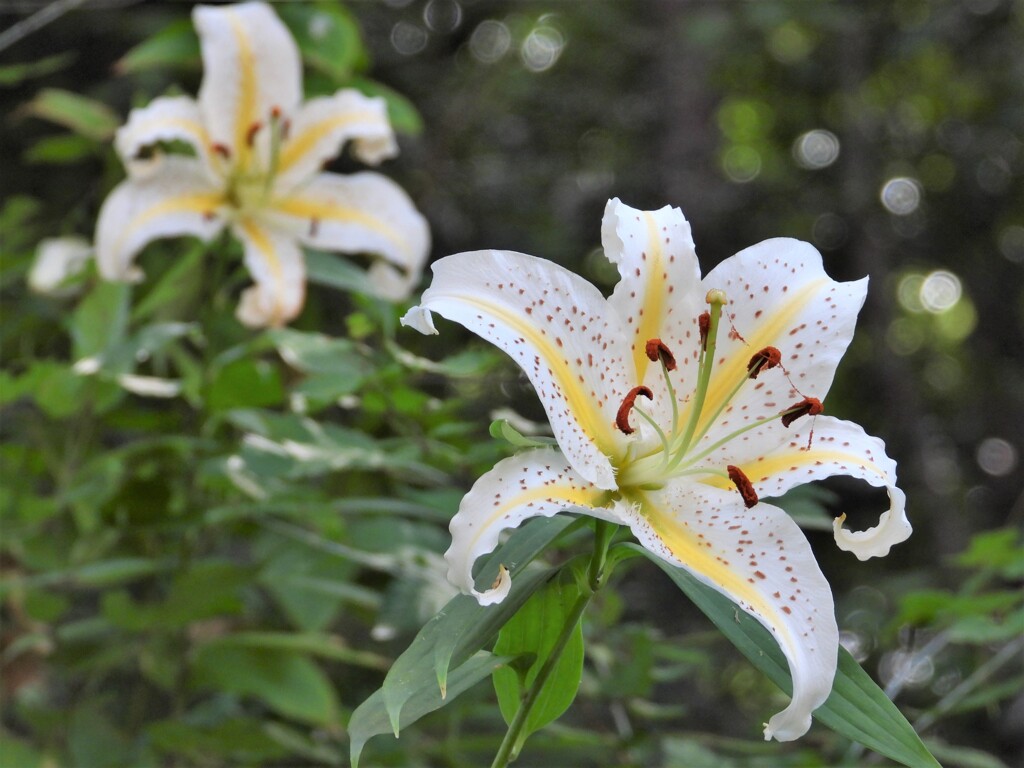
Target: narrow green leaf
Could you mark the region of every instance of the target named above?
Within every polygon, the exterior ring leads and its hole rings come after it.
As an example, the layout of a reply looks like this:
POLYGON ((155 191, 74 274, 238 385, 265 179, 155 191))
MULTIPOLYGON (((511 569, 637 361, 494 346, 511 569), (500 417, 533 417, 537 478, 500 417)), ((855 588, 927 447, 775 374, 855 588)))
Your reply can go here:
POLYGON ((298 652, 322 657, 341 662, 370 668, 383 669, 387 668, 387 660, 380 655, 365 651, 359 651, 349 648, 339 635, 313 632, 292 632, 251 631, 236 633, 213 641, 222 647, 235 647, 298 652))
POLYGON ((76 57, 78 53, 70 51, 50 56, 31 62, 16 63, 0 66, 0 86, 16 86, 29 79, 44 76, 58 71, 68 66, 76 57))
MULTIPOLYGON (((405 728, 425 715, 442 707, 489 676, 509 659, 479 651, 454 670, 449 677, 448 698, 443 697, 432 679, 426 678, 418 679, 410 688, 398 725, 405 728)), ((358 763, 363 747, 371 737, 397 730, 384 706, 382 690, 378 690, 359 706, 353 713, 348 725, 352 768, 358 768, 358 763)))
POLYGON ((517 448, 524 448, 543 447, 556 444, 555 439, 550 437, 532 437, 524 436, 514 428, 507 419, 498 419, 491 423, 489 430, 492 437, 505 440, 517 448))
MULTIPOLYGON (((511 724, 527 691, 531 688, 541 667, 547 662, 580 593, 575 580, 556 578, 534 593, 513 618, 503 626, 493 652, 500 655, 515 657, 517 662, 494 670, 493 681, 501 712, 507 724, 511 724), (523 665, 524 657, 531 661, 523 665)), ((541 689, 519 735, 512 754, 518 754, 527 737, 560 717, 575 699, 581 680, 584 655, 582 624, 578 620, 572 634, 547 681, 541 689)))
MULTIPOLYGON (((501 627, 554 571, 546 569, 524 569, 534 558, 575 522, 566 516, 532 520, 514 533, 504 545, 486 559, 479 571, 478 582, 492 583, 501 564, 505 564, 512 576, 512 588, 505 600, 495 606, 481 606, 472 596, 460 595, 454 598, 430 621, 422 628, 408 648, 393 664, 381 688, 356 710, 366 722, 385 723, 383 729, 369 731, 359 739, 351 729, 353 762, 357 759, 363 743, 369 736, 390 731, 396 733, 420 717, 410 708, 413 698, 429 691, 439 702, 434 708, 454 699, 466 688, 459 687, 459 681, 466 681, 461 665, 494 639, 501 627)), ((480 680, 490 674, 489 670, 472 681, 480 680)))
POLYGON ((62 134, 42 138, 37 141, 24 153, 23 158, 27 164, 42 164, 61 165, 74 163, 98 154, 98 148, 96 143, 82 136, 73 134, 62 134))
POLYGON ((190 19, 185 19, 169 24, 157 33, 128 51, 113 67, 119 75, 133 74, 154 69, 161 69, 169 67, 191 68, 198 69, 200 65, 200 50, 198 38, 190 19))
POLYGON ((335 254, 312 250, 307 250, 306 256, 307 280, 312 283, 329 287, 371 295, 375 292, 368 279, 365 271, 343 257, 335 254))
MULTIPOLYGON (((935 768, 939 765, 901 712, 845 649, 840 648, 838 668, 832 692, 826 702, 814 712, 814 717, 836 732, 911 768, 935 768)), ((773 637, 757 620, 749 616, 731 601, 684 570, 668 563, 646 550, 642 553, 656 563, 754 665, 785 692, 791 693, 792 685, 787 660, 773 637)))
POLYGON ((106 141, 112 138, 121 121, 116 113, 103 103, 75 93, 58 89, 49 88, 40 91, 33 100, 23 106, 24 113, 61 125, 78 134, 96 141, 106 141))

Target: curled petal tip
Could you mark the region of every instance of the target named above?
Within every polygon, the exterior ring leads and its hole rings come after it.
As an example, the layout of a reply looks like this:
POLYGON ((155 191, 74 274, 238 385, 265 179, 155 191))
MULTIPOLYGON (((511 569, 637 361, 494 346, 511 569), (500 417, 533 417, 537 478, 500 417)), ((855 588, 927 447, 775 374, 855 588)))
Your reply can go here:
POLYGON ((439 333, 433 323, 432 316, 430 310, 421 306, 415 306, 410 309, 400 320, 401 325, 412 328, 425 335, 436 335, 439 333))
POLYGON ((889 490, 892 507, 881 515, 878 523, 875 527, 862 531, 849 531, 842 527, 846 517, 844 513, 833 521, 834 536, 840 549, 851 552, 861 561, 888 555, 891 547, 906 540, 912 534, 912 527, 905 513, 905 494, 898 488, 892 486, 889 490))

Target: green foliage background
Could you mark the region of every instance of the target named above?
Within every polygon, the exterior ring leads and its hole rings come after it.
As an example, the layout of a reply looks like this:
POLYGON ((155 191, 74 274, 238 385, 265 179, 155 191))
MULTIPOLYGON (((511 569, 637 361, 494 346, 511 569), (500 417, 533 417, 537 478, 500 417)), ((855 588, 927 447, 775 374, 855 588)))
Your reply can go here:
MULTIPOLYGON (((159 241, 141 257, 149 279, 136 287, 103 284, 88 272, 74 297, 55 299, 30 294, 24 282, 39 240, 65 233, 90 236, 100 202, 122 173, 109 140, 130 109, 166 92, 194 93, 201 73, 185 3, 96 2, 79 7, 0 52, 0 313, 0 461, 3 702, 0 765, 345 765, 348 719, 427 620, 454 595, 443 574, 448 520, 471 482, 512 448, 487 434, 493 408, 508 407, 543 422, 536 396, 511 364, 452 325, 428 340, 397 328, 401 309, 365 296, 353 262, 311 253, 309 301, 302 317, 288 329, 253 334, 234 321, 234 305, 246 278, 230 242, 159 241), (118 383, 125 373, 180 380, 179 398, 143 398, 118 383), (75 372, 83 357, 100 362, 94 374, 75 372)), ((857 483, 837 481, 784 504, 806 527, 835 593, 843 643, 892 696, 943 764, 994 767, 1024 760, 1021 443, 1024 423, 1024 4, 1011 0, 956 2, 475 2, 393 1, 278 5, 303 50, 310 95, 349 85, 387 95, 403 151, 383 169, 407 189, 433 225, 436 255, 493 246, 559 260, 608 290, 615 278, 598 254, 600 215, 608 196, 645 209, 678 204, 691 221, 704 269, 743 247, 775 235, 813 241, 837 280, 871 275, 871 293, 827 408, 884 438, 898 464, 916 534, 887 560, 860 563, 835 549, 821 527, 828 514, 846 510, 855 527, 868 524, 884 502, 857 483), (839 142, 836 162, 810 169, 793 147, 811 130, 828 130, 839 142), (939 269, 957 277, 963 293, 941 311, 927 310, 925 283, 939 269), (912 179, 920 202, 902 216, 886 208, 880 192, 892 179, 912 179)), ((567 714, 529 739, 523 764, 721 766, 883 764, 820 725, 790 746, 760 742, 760 722, 784 700, 654 566, 638 558, 623 565, 586 613, 581 692, 567 714)), ((475 765, 489 760, 505 728, 492 689, 478 684, 456 699, 451 705, 365 747, 364 765, 475 765)), ((575 528, 544 559, 557 563, 588 547, 575 528)), ((29 5, 11 8, 0 29, 28 17, 29 5)))

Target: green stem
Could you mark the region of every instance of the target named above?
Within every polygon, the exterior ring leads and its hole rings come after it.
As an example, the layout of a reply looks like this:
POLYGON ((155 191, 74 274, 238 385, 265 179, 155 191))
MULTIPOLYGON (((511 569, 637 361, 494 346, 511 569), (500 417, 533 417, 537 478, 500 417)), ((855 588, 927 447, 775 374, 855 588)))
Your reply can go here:
POLYGON ((580 621, 590 601, 606 580, 608 573, 606 569, 608 549, 618 525, 598 520, 596 524, 594 550, 588 569, 587 580, 581 587, 581 593, 573 605, 547 659, 538 672, 530 688, 524 696, 492 763, 491 768, 506 768, 517 756, 517 744, 528 717, 547 681, 553 672, 577 625, 580 621))

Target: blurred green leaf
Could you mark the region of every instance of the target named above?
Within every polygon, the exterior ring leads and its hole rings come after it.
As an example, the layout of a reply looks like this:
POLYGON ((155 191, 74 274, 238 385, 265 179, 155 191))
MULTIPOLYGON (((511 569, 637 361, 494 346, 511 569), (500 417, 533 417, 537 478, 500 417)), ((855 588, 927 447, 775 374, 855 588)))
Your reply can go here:
POLYGON ((288 750, 267 733, 264 723, 257 719, 234 718, 213 725, 193 724, 177 719, 159 720, 148 725, 144 731, 159 751, 166 754, 183 756, 191 765, 202 765, 215 756, 233 765, 244 764, 261 764, 271 761, 280 761, 289 754, 288 750))
POLYGON ((368 58, 356 20, 346 8, 338 4, 321 2, 317 3, 295 3, 279 5, 276 10, 294 36, 304 61, 307 65, 328 75, 339 85, 354 72, 365 68, 368 58))
POLYGON ((98 356, 122 342, 127 334, 131 288, 129 284, 117 282, 99 281, 77 307, 72 317, 71 333, 74 344, 74 356, 76 360, 98 356))
MULTIPOLYGON (((500 708, 506 723, 510 724, 518 711, 524 697, 533 684, 539 671, 550 657, 552 648, 560 635, 580 593, 577 582, 560 577, 553 579, 535 593, 501 629, 494 650, 494 654, 515 658, 514 662, 494 670, 493 681, 500 708)), ((581 680, 584 655, 582 623, 577 621, 571 636, 548 679, 541 689, 521 729, 511 754, 518 754, 529 735, 552 722, 562 715, 575 699, 581 680)))
POLYGON ((207 406, 212 412, 243 408, 252 408, 278 405, 284 401, 285 394, 278 369, 266 361, 243 358, 229 363, 218 369, 215 374, 207 395, 207 406))
POLYGON ((28 149, 23 156, 26 163, 62 165, 76 162, 97 155, 97 146, 95 142, 82 136, 73 134, 60 135, 41 138, 28 149))
POLYGON ((235 633, 213 641, 206 646, 215 645, 224 648, 236 647, 263 650, 287 651, 322 657, 331 660, 363 667, 379 669, 387 669, 388 659, 370 652, 353 650, 346 645, 340 636, 314 632, 295 632, 249 631, 235 633))
POLYGON ((58 124, 82 136, 95 141, 105 142, 112 138, 121 121, 118 115, 102 102, 74 93, 58 89, 48 88, 39 92, 34 99, 23 106, 22 111, 29 115, 58 124))
POLYGON ((119 75, 134 74, 154 69, 177 68, 197 69, 201 66, 199 41, 190 19, 183 19, 167 25, 157 33, 133 48, 115 63, 114 68, 119 75))
MULTIPOLYGON (((832 691, 825 703, 814 712, 814 717, 836 732, 911 768, 935 768, 939 765, 904 716, 879 687, 844 649, 840 647, 838 668, 832 691)), ((672 565, 637 545, 620 545, 639 551, 660 567, 687 596, 700 608, 747 659, 785 692, 791 694, 792 684, 787 661, 774 638, 759 622, 737 607, 734 603, 681 568, 672 565)))
POLYGON ((67 67, 77 56, 76 52, 68 51, 29 62, 9 64, 0 66, 0 86, 17 86, 30 79, 51 74, 67 67))
POLYGON ((307 250, 306 255, 307 278, 309 282, 343 290, 357 292, 366 295, 374 295, 374 290, 364 270, 340 255, 313 250, 307 250))
POLYGON ((304 654, 286 650, 246 648, 216 643, 209 643, 199 648, 191 668, 191 682, 194 687, 202 689, 217 689, 238 695, 255 697, 283 716, 326 727, 336 727, 340 708, 333 687, 324 672, 304 654))

